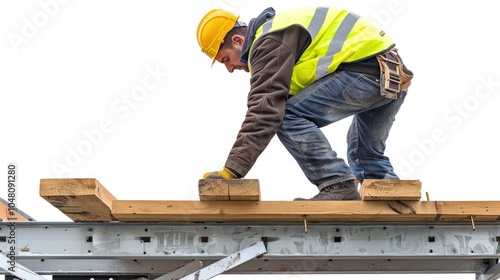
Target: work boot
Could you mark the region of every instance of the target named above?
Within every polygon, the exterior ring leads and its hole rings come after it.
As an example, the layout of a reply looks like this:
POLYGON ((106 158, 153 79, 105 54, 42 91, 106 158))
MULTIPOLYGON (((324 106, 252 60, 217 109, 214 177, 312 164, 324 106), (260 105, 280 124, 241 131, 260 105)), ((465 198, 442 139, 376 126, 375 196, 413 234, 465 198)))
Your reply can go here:
POLYGON ((309 199, 299 198, 295 198, 294 201, 306 200, 310 201, 331 200, 360 200, 360 196, 355 183, 354 180, 350 180, 341 182, 322 188, 319 193, 313 197, 309 199))

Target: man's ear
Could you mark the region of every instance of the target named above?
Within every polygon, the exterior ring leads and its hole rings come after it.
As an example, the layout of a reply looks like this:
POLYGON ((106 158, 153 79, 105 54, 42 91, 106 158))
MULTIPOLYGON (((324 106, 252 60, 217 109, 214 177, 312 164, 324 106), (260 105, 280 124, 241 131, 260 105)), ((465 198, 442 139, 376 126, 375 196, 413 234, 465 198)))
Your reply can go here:
POLYGON ((243 46, 243 43, 245 38, 243 36, 239 35, 233 35, 232 37, 232 41, 233 45, 239 46, 243 46))

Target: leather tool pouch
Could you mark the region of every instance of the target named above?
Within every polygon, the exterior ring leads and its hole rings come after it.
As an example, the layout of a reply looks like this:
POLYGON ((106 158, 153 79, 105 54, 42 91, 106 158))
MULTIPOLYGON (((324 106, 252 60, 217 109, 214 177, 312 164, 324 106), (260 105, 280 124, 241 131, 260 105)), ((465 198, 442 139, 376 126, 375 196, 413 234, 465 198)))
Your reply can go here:
POLYGON ((383 54, 377 55, 376 57, 379 63, 380 69, 380 78, 381 84, 380 88, 381 90, 380 94, 387 98, 394 99, 398 99, 398 94, 402 91, 407 91, 413 77, 413 72, 406 68, 401 59, 398 53, 396 48, 392 48, 392 49, 383 54))

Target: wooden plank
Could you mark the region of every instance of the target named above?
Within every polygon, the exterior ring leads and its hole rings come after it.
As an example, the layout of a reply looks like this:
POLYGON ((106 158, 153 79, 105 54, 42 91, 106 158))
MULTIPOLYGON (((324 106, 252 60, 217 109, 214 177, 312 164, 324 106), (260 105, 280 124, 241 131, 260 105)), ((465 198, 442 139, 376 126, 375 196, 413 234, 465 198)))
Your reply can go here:
POLYGON ((252 201, 260 201, 260 190, 259 181, 256 179, 240 179, 238 180, 233 180, 229 186, 229 192, 230 200, 235 201, 247 200, 252 201))
POLYGON ((131 222, 253 222, 292 222, 303 221, 304 217, 310 222, 386 222, 409 221, 417 222, 422 221, 435 221, 437 215, 435 203, 430 202, 410 201, 406 202, 415 210, 415 214, 400 214, 390 208, 386 201, 259 201, 168 201, 152 200, 146 201, 142 200, 114 200, 112 207, 112 214, 118 221, 131 222))
POLYGON ((360 193, 362 200, 386 200, 384 201, 393 200, 418 201, 421 199, 421 182, 418 180, 385 180, 365 179, 360 189, 360 193))
POLYGON ((201 201, 209 201, 213 200, 217 201, 222 200, 229 200, 229 189, 228 185, 222 182, 222 180, 212 179, 211 180, 205 179, 200 179, 198 183, 199 197, 201 201))
POLYGON ((200 179, 198 184, 199 188, 199 196, 201 201, 241 201, 247 200, 248 201, 260 201, 260 192, 259 181, 256 179, 200 179))
MULTIPOLYGON (((41 179, 40 184, 40 195, 50 203, 59 209, 74 221, 111 221, 116 220, 126 222, 301 222, 305 219, 310 222, 427 222, 431 221, 444 222, 469 222, 472 217, 475 222, 500 222, 500 201, 417 201, 401 200, 379 201, 252 201, 248 200, 234 201, 171 201, 149 200, 118 200, 94 178, 77 178, 75 179, 41 179)), ((248 196, 248 191, 244 189, 242 194, 248 196)))
POLYGON ((117 199, 94 178, 76 178, 72 179, 40 179, 40 196, 42 197, 74 221, 99 221, 97 222, 117 220, 111 214, 112 201, 117 199))
POLYGON ((493 221, 500 222, 500 201, 466 201, 468 202, 460 201, 440 201, 436 203, 437 214, 438 213, 437 221, 445 222, 452 221, 460 221, 464 222, 471 221, 471 216, 475 222, 493 221))

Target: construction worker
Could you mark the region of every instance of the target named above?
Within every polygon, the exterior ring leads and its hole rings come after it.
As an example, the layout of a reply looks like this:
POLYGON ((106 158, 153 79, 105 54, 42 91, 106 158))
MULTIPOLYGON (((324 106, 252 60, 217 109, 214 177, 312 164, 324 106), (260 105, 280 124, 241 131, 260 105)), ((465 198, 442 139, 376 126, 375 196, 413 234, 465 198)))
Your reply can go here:
POLYGON ((215 9, 207 13, 200 22, 197 31, 197 39, 202 51, 212 59, 212 64, 216 61, 225 65, 228 71, 241 70, 251 73, 251 86, 247 102, 248 109, 240 130, 223 168, 219 171, 205 173, 202 178, 215 179, 236 179, 245 177, 275 134, 297 162, 307 178, 319 189, 319 193, 310 199, 298 198, 294 200, 360 200, 356 179, 399 179, 394 171, 389 159, 384 153, 388 136, 396 115, 404 100, 413 74, 404 65, 391 38, 380 29, 363 18, 349 11, 328 7, 314 7, 275 13, 274 8, 267 8, 247 25, 239 20, 239 16, 228 11, 215 9), (348 148, 348 165, 331 147, 321 128, 350 116, 354 117, 347 136, 348 148))

